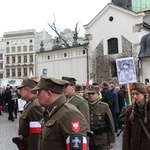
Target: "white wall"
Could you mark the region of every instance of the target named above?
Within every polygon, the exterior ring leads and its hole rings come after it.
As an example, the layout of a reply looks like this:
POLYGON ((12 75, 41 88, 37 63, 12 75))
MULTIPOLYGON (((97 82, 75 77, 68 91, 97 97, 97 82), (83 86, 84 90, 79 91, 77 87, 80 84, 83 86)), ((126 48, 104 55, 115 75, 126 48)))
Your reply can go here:
POLYGON ((74 77, 77 81, 78 84, 86 83, 87 79, 87 58, 86 54, 81 53, 84 49, 82 45, 81 47, 79 47, 68 49, 53 51, 51 51, 43 53, 39 53, 38 56, 39 59, 38 64, 39 78, 42 74, 43 69, 48 69, 47 76, 56 78, 61 79, 62 77, 63 76, 74 77), (67 57, 64 57, 64 53, 67 53, 67 57), (48 61, 48 56, 50 56, 50 58, 48 61))

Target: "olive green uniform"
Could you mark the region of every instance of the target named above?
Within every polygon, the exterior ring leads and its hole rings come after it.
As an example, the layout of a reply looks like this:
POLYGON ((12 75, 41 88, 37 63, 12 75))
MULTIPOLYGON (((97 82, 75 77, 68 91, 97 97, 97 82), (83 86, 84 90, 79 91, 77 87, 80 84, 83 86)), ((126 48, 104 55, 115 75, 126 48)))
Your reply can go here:
POLYGON ((41 121, 42 126, 42 130, 39 143, 39 150, 49 150, 47 149, 56 150, 66 150, 66 141, 69 136, 72 135, 76 134, 81 135, 86 137, 87 131, 87 126, 86 121, 84 117, 78 109, 72 105, 68 103, 66 103, 66 99, 65 96, 62 95, 53 103, 48 107, 46 109, 44 113, 44 117, 41 121), (75 132, 72 124, 76 122, 77 122, 79 126, 79 127, 75 132))
POLYGON ((43 113, 43 108, 40 106, 36 97, 34 97, 30 99, 25 106, 22 114, 20 117, 19 122, 19 135, 22 135, 23 137, 23 141, 25 148, 24 150, 37 150, 38 148, 38 144, 39 134, 30 134, 30 130, 29 123, 32 121, 40 121, 42 117, 43 113))
POLYGON ((113 143, 115 143, 115 136, 114 127, 113 118, 110 110, 107 104, 104 103, 97 100, 96 103, 90 104, 89 102, 90 114, 90 128, 94 133, 94 134, 90 136, 90 150, 107 150, 108 148, 108 144, 113 143))
POLYGON ((88 125, 90 120, 89 112, 89 108, 88 103, 83 97, 76 95, 78 94, 73 94, 72 96, 68 97, 67 102, 68 102, 73 105, 77 108, 78 108, 78 109, 83 115, 87 121, 88 125))

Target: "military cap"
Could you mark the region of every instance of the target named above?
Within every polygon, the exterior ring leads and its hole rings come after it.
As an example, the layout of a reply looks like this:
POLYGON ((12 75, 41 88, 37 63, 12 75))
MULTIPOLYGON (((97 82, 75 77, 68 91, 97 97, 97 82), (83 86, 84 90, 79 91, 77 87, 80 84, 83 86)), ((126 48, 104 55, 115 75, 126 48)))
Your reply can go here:
POLYGON ((94 92, 99 93, 99 87, 95 86, 89 86, 86 92, 87 93, 96 93, 94 92))
POLYGON ((53 92, 54 93, 56 93, 61 94, 63 89, 65 85, 69 84, 69 82, 68 81, 52 78, 46 77, 42 77, 39 82, 37 86, 31 90, 33 91, 42 89, 47 90, 49 90, 53 92))
POLYGON ((75 87, 75 91, 77 92, 78 91, 82 91, 83 89, 84 88, 80 85, 78 83, 75 87))
POLYGON ((19 89, 23 87, 28 86, 32 88, 34 88, 37 84, 38 82, 35 81, 28 78, 27 79, 23 79, 22 83, 20 83, 22 84, 18 86, 17 89, 19 89))
POLYGON ((69 84, 75 86, 76 84, 76 79, 71 77, 62 77, 62 80, 65 80, 69 82, 69 84))
POLYGON ((146 87, 144 83, 138 82, 136 82, 132 84, 132 90, 135 90, 139 92, 140 93, 147 93, 146 87))

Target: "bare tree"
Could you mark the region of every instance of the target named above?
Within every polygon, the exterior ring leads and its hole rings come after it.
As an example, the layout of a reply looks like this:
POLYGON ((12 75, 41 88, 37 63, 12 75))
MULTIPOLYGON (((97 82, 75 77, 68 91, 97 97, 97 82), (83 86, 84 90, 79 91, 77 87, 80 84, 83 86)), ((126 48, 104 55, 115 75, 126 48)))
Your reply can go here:
POLYGON ((62 37, 58 31, 57 27, 56 29, 55 20, 55 15, 54 18, 54 22, 52 24, 48 23, 49 27, 56 33, 59 39, 63 41, 65 46, 68 47, 69 47, 69 45, 66 40, 62 37))

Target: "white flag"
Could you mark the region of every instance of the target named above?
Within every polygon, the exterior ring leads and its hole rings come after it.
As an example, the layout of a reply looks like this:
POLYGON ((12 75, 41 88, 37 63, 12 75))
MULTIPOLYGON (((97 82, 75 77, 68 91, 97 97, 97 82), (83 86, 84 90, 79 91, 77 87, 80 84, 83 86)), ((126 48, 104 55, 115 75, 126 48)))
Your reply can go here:
POLYGON ((34 75, 33 77, 32 69, 30 72, 29 79, 34 80, 34 75))

